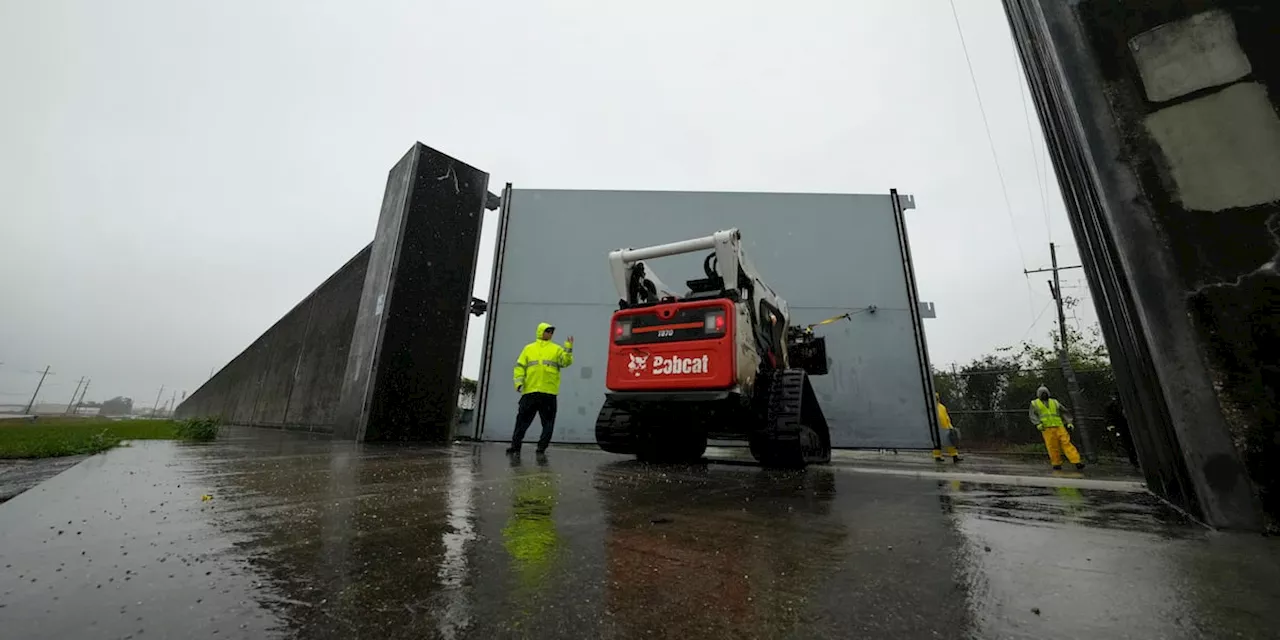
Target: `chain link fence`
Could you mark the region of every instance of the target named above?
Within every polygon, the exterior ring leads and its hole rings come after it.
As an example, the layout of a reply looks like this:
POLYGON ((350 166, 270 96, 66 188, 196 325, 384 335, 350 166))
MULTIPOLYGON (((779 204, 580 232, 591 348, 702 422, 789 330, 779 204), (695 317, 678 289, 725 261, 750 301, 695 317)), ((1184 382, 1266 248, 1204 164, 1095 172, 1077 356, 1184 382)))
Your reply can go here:
POLYGON ((969 451, 1011 453, 1045 453, 1045 448, 1040 434, 1028 417, 1029 406, 1040 386, 1046 386, 1070 413, 1076 426, 1071 439, 1079 448, 1082 444, 1081 429, 1088 429, 1095 449, 1100 456, 1123 457, 1127 455, 1124 438, 1117 427, 1123 428, 1114 376, 1111 369, 1084 369, 1075 371, 1085 402, 1084 408, 1072 406, 1062 368, 1020 368, 1015 369, 935 371, 935 387, 955 426, 962 431, 962 448, 969 451))

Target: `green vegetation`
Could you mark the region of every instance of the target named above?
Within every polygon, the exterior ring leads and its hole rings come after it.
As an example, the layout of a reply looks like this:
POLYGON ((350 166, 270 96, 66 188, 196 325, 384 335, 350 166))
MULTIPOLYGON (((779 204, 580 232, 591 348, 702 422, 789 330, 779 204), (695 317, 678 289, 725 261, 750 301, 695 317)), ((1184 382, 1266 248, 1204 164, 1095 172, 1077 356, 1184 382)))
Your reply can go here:
POLYGON ((177 435, 180 439, 192 441, 207 442, 216 439, 220 429, 220 422, 215 418, 195 418, 177 422, 175 427, 177 435))
MULTIPOLYGON (((1027 419, 1027 407, 1041 384, 1048 386, 1056 396, 1070 408, 1070 397, 1060 366, 1057 351, 1058 332, 1054 330, 1049 335, 1049 346, 1028 342, 1012 347, 1005 347, 950 370, 934 370, 934 384, 955 425, 960 428, 969 449, 1015 452, 1045 451, 1040 434, 1027 419)), ((1103 431, 1104 409, 1117 389, 1108 353, 1097 328, 1084 333, 1068 325, 1069 358, 1088 404, 1083 414, 1073 412, 1073 418, 1090 420, 1099 452, 1115 452, 1119 442, 1103 431)), ((1072 435, 1079 447, 1079 435, 1072 435)))
POLYGON ((215 439, 220 428, 217 421, 208 419, 181 421, 136 419, 115 421, 99 419, 53 417, 31 421, 15 419, 0 421, 0 458, 39 458, 98 453, 119 445, 124 440, 179 439, 197 441, 207 441, 215 439))
POLYGON ((1002 453, 1017 454, 1026 454, 1047 455, 1047 450, 1044 442, 1039 443, 1017 444, 1009 445, 1001 451, 1002 453))
POLYGON ((465 395, 475 395, 478 391, 478 381, 474 379, 463 377, 460 382, 460 394, 465 395))
POLYGON ((176 425, 172 421, 154 420, 126 420, 114 421, 78 418, 41 418, 35 421, 13 419, 0 421, 0 458, 38 458, 97 453, 115 447, 123 440, 172 439, 177 438, 176 425))

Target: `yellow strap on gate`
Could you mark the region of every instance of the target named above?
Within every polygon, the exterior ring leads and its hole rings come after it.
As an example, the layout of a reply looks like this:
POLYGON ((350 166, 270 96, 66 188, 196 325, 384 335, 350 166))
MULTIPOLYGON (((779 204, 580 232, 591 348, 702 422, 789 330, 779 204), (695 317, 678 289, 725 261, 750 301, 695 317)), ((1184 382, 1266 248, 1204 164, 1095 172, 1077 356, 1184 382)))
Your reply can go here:
POLYGON ((842 320, 851 319, 852 315, 865 312, 869 312, 874 313, 877 309, 876 305, 871 305, 864 308, 857 309, 853 311, 843 313, 839 315, 831 317, 816 323, 810 324, 805 327, 805 331, 810 334, 815 327, 833 323, 842 320))
POLYGON ((812 332, 815 327, 830 324, 842 320, 851 318, 852 312, 848 312, 826 319, 816 323, 810 324, 805 327, 805 332, 812 332))

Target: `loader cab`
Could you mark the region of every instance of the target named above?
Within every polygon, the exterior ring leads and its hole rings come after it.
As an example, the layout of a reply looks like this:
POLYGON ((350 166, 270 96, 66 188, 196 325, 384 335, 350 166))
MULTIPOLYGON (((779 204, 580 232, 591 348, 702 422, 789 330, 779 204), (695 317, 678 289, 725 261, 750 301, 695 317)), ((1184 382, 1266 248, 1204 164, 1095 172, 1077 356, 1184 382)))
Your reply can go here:
POLYGON ((787 323, 783 312, 767 300, 759 300, 757 316, 757 334, 763 351, 762 355, 769 368, 786 368, 786 341, 787 323))

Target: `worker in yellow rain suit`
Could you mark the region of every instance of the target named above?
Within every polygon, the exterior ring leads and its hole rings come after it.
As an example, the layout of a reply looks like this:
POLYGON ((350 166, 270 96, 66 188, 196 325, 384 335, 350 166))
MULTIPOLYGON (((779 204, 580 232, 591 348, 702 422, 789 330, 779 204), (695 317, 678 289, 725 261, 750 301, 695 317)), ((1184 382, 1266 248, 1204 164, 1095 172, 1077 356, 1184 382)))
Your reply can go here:
POLYGON ((1032 401, 1029 410, 1029 419, 1041 432, 1054 470, 1062 469, 1062 455, 1065 454, 1067 459, 1079 469, 1085 467, 1077 450, 1071 442, 1068 430, 1074 428, 1070 421, 1070 417, 1058 401, 1050 397, 1050 391, 1042 385, 1037 391, 1037 398, 1032 401))
MULTIPOLYGON (((954 430, 949 414, 945 406, 941 403, 939 394, 935 393, 935 399, 941 432, 940 437, 942 444, 945 448, 946 454, 952 458, 953 463, 959 463, 962 459, 959 454, 958 449, 955 445, 955 441, 952 437, 954 430)), ((944 462, 943 450, 934 448, 933 455, 936 462, 944 462)))
POLYGON ((537 453, 544 453, 551 441, 556 414, 561 370, 573 364, 573 336, 568 338, 563 348, 551 341, 555 330, 553 326, 544 322, 537 326, 535 341, 525 346, 518 357, 514 370, 514 383, 516 391, 521 394, 518 406, 511 447, 506 452, 510 454, 519 454, 523 439, 536 413, 541 418, 542 432, 537 444, 537 453))

